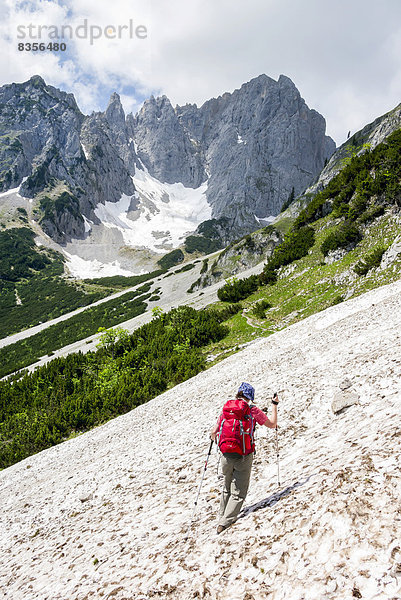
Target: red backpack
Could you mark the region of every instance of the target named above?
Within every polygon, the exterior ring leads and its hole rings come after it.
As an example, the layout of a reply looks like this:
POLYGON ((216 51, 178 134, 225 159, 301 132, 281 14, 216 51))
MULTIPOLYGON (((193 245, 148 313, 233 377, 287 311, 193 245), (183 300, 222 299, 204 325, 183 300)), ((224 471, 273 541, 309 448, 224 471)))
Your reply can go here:
POLYGON ((248 403, 242 399, 228 400, 223 407, 221 423, 217 436, 217 443, 219 448, 222 453, 236 453, 242 455, 247 455, 255 451, 254 436, 254 428, 255 422, 251 413, 251 409, 248 403))

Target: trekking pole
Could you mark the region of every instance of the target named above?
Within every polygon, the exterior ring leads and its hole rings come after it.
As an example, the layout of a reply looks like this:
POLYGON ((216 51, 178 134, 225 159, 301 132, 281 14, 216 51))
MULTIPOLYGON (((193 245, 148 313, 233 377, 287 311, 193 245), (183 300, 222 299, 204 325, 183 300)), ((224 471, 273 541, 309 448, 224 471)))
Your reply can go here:
MULTIPOLYGON (((218 479, 219 479, 219 468, 221 457, 221 453, 219 453, 219 456, 217 466, 216 474, 218 479)), ((223 476, 222 474, 221 477, 223 476)))
MULTIPOLYGON (((277 423, 275 428, 276 434, 276 447, 277 467, 277 471, 278 487, 280 487, 280 480, 279 461, 279 451, 278 432, 278 428, 277 423)), ((277 408, 277 412, 278 410, 278 401, 276 402, 275 400, 278 396, 277 392, 276 392, 273 397, 273 402, 276 404, 277 408)))
POLYGON ((277 464, 277 473, 278 483, 278 487, 280 487, 280 480, 279 461, 279 453, 278 434, 278 427, 277 425, 275 429, 276 431, 276 446, 277 464))
MULTIPOLYGON (((210 446, 208 452, 205 463, 202 475, 196 498, 194 505, 194 508, 188 531, 193 521, 196 512, 198 500, 199 498, 203 482, 207 467, 208 463, 209 457, 211 453, 214 441, 215 440, 211 440, 210 446)), ((187 532, 186 538, 188 537, 188 533, 187 532)))

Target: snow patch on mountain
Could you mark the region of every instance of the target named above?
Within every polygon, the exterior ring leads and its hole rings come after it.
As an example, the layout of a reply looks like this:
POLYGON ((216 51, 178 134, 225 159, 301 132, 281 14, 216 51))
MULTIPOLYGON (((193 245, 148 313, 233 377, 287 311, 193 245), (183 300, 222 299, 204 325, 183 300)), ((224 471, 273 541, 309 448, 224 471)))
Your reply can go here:
POLYGON ((65 251, 64 252, 65 256, 67 257, 66 266, 72 276, 82 279, 100 277, 105 277, 118 275, 127 276, 137 275, 140 273, 135 273, 126 269, 122 268, 118 260, 116 260, 110 263, 103 263, 96 259, 90 260, 85 260, 77 255, 73 255, 65 251))
POLYGON ((196 189, 186 187, 181 183, 170 184, 161 182, 152 176, 145 170, 137 169, 133 180, 137 193, 133 196, 122 195, 120 202, 108 202, 98 205, 95 210, 96 215, 105 227, 119 229, 127 246, 137 248, 147 248, 157 253, 162 254, 182 244, 186 235, 194 231, 201 222, 211 218, 212 210, 206 199, 207 181, 196 189))
POLYGON ((26 177, 24 177, 20 185, 14 188, 8 190, 4 192, 0 193, 0 198, 9 196, 15 194, 19 196, 20 198, 22 197, 20 194, 20 189, 23 184, 28 178, 26 177))
POLYGON ((87 218, 84 214, 83 216, 85 228, 85 233, 89 233, 91 231, 93 223, 89 220, 87 218))

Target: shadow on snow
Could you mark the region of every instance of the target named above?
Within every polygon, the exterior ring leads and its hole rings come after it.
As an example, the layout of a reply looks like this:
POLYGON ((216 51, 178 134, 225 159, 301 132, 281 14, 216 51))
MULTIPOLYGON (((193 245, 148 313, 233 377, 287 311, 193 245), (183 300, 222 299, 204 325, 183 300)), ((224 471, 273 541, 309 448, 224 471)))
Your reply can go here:
POLYGON ((270 496, 250 506, 245 507, 241 512, 237 518, 242 518, 248 516, 249 514, 261 509, 274 506, 278 502, 284 498, 288 496, 296 489, 306 484, 314 475, 310 475, 308 478, 301 482, 297 482, 291 486, 289 486, 282 490, 274 493, 270 496))

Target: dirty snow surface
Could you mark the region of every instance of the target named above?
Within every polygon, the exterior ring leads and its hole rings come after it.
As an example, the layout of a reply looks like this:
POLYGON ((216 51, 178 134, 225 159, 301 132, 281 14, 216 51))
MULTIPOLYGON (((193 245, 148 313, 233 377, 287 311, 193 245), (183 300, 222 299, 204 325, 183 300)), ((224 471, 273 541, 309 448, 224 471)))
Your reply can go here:
POLYGON ((0 473, 0 587, 3 597, 10 600, 163 599, 279 600, 390 599, 401 599, 401 491, 400 487, 401 397, 401 281, 336 306, 251 345, 216 366, 129 413, 90 432, 30 458, 0 473), (208 434, 224 401, 232 396, 242 379, 255 385, 257 403, 263 408, 276 390, 284 390, 279 408, 280 484, 278 488, 274 430, 258 429, 257 452, 246 507, 240 519, 221 535, 216 534, 220 484, 217 473, 218 455, 214 449, 210 458, 194 520, 189 526, 209 444, 208 434), (346 378, 360 401, 334 416, 331 401, 346 378))

